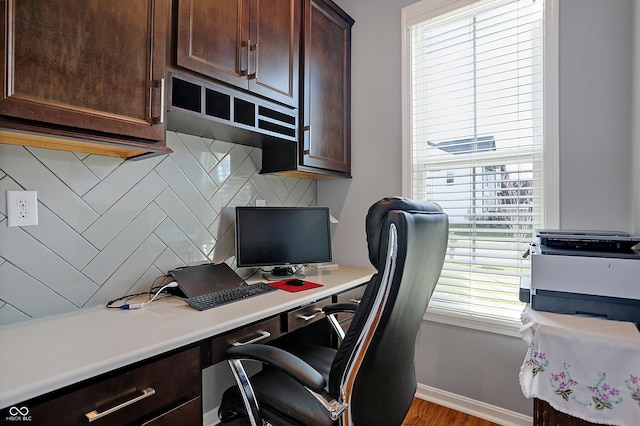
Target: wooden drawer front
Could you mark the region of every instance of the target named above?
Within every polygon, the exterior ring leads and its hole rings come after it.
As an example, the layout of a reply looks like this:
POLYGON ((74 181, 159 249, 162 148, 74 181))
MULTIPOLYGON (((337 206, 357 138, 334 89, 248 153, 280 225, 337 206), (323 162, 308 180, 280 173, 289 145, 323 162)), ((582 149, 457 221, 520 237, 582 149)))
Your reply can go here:
POLYGON ((330 304, 331 302, 331 298, 326 298, 309 305, 297 309, 289 312, 286 315, 286 331, 291 332, 325 318, 324 314, 322 312, 322 308, 330 304))
POLYGON ((203 418, 201 401, 201 397, 196 397, 189 401, 180 405, 169 411, 143 424, 142 426, 165 426, 188 425, 198 425, 202 423, 203 418))
MULTIPOLYGON (((363 295, 366 288, 366 284, 365 284, 339 294, 336 297, 336 302, 339 303, 351 302, 355 302, 359 303, 363 295)), ((351 321, 353 314, 349 313, 343 313, 337 315, 338 320, 341 324, 343 329, 346 331, 351 321)))
POLYGON ((279 317, 276 316, 266 320, 261 321, 252 325, 243 327, 221 336, 212 339, 210 347, 211 352, 210 359, 212 365, 224 360, 223 352, 229 347, 233 345, 252 343, 265 343, 274 339, 281 335, 279 317))
POLYGON ((194 348, 97 381, 55 398, 30 407, 30 416, 35 423, 46 422, 69 425, 86 425, 90 423, 87 414, 94 417, 91 425, 105 425, 137 423, 156 416, 176 406, 201 394, 200 361, 198 348, 194 348))
POLYGON ((366 288, 366 284, 365 284, 346 291, 337 295, 336 296, 336 303, 353 302, 359 302, 363 295, 366 288))

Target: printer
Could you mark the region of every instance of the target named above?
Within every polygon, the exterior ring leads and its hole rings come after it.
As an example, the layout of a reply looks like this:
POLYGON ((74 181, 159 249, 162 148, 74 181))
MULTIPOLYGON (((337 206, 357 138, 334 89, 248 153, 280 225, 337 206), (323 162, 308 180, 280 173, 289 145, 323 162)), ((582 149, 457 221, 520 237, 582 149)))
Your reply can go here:
POLYGON ((530 255, 531 265, 530 280, 523 280, 521 287, 521 300, 528 302, 534 310, 568 314, 583 314, 603 317, 607 319, 640 322, 640 251, 633 250, 640 242, 640 237, 617 232, 546 230, 538 230, 536 234, 537 240, 524 255, 530 255))

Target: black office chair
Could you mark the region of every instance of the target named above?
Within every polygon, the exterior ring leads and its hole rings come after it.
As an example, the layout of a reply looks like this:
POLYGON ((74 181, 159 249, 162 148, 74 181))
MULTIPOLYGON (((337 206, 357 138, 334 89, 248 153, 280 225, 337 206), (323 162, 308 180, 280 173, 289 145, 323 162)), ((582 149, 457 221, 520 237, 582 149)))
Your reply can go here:
POLYGON ((370 279, 360 304, 339 304, 324 309, 338 332, 343 331, 333 316, 340 310, 354 311, 353 319, 337 350, 321 346, 302 349, 293 354, 269 345, 251 345, 228 348, 226 355, 238 384, 225 392, 219 411, 219 418, 225 423, 240 416, 248 417, 253 426, 260 426, 264 424, 318 426, 352 425, 363 426, 392 426, 401 424, 412 402, 416 388, 414 361, 416 335, 443 265, 448 237, 448 217, 437 204, 421 204, 405 198, 394 197, 380 200, 369 209, 366 220, 366 230, 370 261, 378 272, 370 279), (257 360, 267 365, 249 380, 240 362, 245 359, 257 360))

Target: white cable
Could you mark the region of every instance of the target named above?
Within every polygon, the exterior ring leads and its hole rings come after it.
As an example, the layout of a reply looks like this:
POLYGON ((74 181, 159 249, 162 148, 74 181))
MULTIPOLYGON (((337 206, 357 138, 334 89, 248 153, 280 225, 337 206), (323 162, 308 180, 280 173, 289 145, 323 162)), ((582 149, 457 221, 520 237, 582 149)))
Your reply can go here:
POLYGON ((160 288, 150 300, 146 302, 136 303, 132 303, 121 306, 121 309, 130 309, 128 310, 142 308, 146 305, 154 301, 158 295, 166 289, 169 288, 174 288, 178 286, 178 283, 175 281, 173 281, 160 288))

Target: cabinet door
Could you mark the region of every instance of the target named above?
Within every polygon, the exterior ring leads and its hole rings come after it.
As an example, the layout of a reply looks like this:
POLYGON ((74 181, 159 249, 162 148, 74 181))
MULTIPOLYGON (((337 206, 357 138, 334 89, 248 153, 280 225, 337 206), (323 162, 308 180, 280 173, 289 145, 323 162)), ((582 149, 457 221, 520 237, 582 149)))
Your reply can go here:
POLYGON ((298 106, 300 21, 300 0, 179 0, 178 8, 176 61, 179 66, 256 93, 291 106, 298 106))
POLYGON ((250 53, 249 44, 249 0, 179 0, 178 7, 176 60, 178 65, 199 73, 246 89, 248 87, 247 76, 248 61, 250 53))
POLYGON ((354 21, 331 2, 320 0, 305 0, 304 69, 304 102, 303 148, 300 153, 300 165, 336 171, 350 176, 350 140, 351 136, 350 125, 351 104, 350 97, 350 85, 351 27, 354 21))
POLYGON ((297 107, 298 103, 300 41, 301 35, 301 0, 253 0, 252 5, 251 29, 250 33, 251 43, 251 65, 249 71, 249 89, 253 92, 284 103, 291 106, 297 107))
POLYGON ((169 7, 166 0, 112 0, 107 2, 100 0, 5 0, 0 2, 3 26, 1 47, 4 60, 1 81, 0 115, 40 122, 154 141, 164 141, 164 125, 162 121, 163 80, 165 71, 166 42, 169 7))

